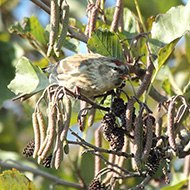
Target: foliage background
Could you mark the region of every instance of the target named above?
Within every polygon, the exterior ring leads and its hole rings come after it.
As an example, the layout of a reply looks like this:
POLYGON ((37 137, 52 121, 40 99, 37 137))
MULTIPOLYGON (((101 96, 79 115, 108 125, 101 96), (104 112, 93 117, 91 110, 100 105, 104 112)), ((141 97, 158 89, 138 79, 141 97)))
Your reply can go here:
MULTIPOLYGON (((37 52, 25 41, 14 34, 9 33, 8 28, 16 21, 21 21, 24 17, 33 15, 37 16, 42 26, 45 27, 49 22, 49 16, 29 1, 21 0, 1 0, 0 5, 1 10, 0 15, 0 159, 11 159, 26 165, 46 171, 63 179, 75 182, 76 180, 76 174, 73 172, 76 165, 80 170, 88 183, 93 177, 93 164, 92 166, 93 157, 89 155, 86 155, 82 157, 77 157, 77 150, 76 153, 66 157, 61 167, 57 172, 54 168, 49 170, 37 165, 34 160, 27 159, 22 156, 22 150, 26 143, 33 138, 33 134, 31 122, 31 115, 33 111, 33 100, 22 103, 18 102, 12 102, 9 100, 15 96, 7 87, 7 86, 14 77, 15 70, 15 66, 19 58, 24 55, 34 62, 39 62, 43 56, 37 52)), ((171 74, 168 78, 175 81, 177 86, 182 89, 188 82, 190 67, 190 54, 186 52, 190 52, 190 38, 188 34, 179 42, 177 47, 167 63, 170 67, 171 74)), ((139 5, 141 9, 144 21, 150 17, 150 16, 164 13, 171 7, 186 3, 185 1, 175 0, 170 1, 166 0, 154 0, 150 1, 139 1, 139 5)), ((71 9, 71 16, 78 18, 82 22, 87 23, 86 10, 87 1, 83 0, 78 1, 74 0, 70 0, 69 2, 71 9)), ((175 160, 172 169, 176 177, 173 183, 178 182, 184 179, 182 174, 183 164, 183 160, 175 160)), ((29 177, 41 190, 49 188, 50 181, 47 180, 40 177, 35 178, 31 173, 27 173, 29 177)), ((164 68, 157 77, 156 83, 158 88, 160 88, 163 79, 167 72, 168 71, 164 68)), ((137 15, 134 3, 134 1, 126 1, 125 5, 137 15)), ((93 140, 93 132, 97 126, 93 126, 88 132, 88 140, 93 140)), ((79 52, 85 53, 86 49, 84 44, 80 42, 79 52)), ((106 6, 115 6, 115 1, 106 1, 106 6)), ((70 55, 74 53, 65 49, 65 56, 70 55)), ((76 123, 76 114, 73 114, 72 124, 76 123)), ((55 190, 62 189, 63 187, 56 186, 55 190)), ((155 104, 153 101, 151 108, 155 108, 155 104)), ((149 189, 154 189, 150 184, 149 189)), ((75 150, 77 147, 71 147, 75 150)), ((40 64, 47 64, 47 62, 43 63, 40 64)), ((98 116, 95 121, 98 121, 98 116)), ((66 189, 73 189, 71 188, 63 188, 66 189)))

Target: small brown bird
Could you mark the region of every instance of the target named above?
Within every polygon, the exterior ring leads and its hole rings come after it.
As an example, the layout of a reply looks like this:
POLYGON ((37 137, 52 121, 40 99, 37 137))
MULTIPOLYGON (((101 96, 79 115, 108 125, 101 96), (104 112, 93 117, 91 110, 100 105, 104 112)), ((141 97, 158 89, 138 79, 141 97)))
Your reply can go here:
MULTIPOLYGON (((81 94, 89 98, 93 97, 97 95, 101 95, 105 92, 109 91, 120 86, 123 81, 127 79, 129 75, 127 65, 123 62, 114 58, 107 57, 97 54, 77 54, 68 57, 62 60, 51 66, 44 68, 43 71, 49 73, 49 80, 51 84, 57 84, 61 86, 65 87, 70 90, 81 94)), ((21 95, 15 98, 14 100, 20 99, 24 100, 30 97, 30 94, 24 94, 26 95, 21 95)))
POLYGON ((124 63, 114 58, 107 57, 97 54, 77 54, 66 58, 49 67, 45 68, 44 71, 50 73, 49 78, 50 83, 58 84, 76 92, 77 88, 81 94, 87 97, 91 97, 102 94, 107 91, 109 91, 115 88, 120 86, 123 80, 128 78, 129 74, 128 73, 127 65, 124 63))

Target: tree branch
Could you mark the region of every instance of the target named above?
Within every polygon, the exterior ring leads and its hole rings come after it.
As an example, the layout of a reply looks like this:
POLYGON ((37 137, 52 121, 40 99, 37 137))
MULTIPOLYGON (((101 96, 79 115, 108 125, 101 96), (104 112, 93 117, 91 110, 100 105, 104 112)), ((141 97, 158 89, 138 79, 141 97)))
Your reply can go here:
POLYGON ((0 161, 0 166, 3 168, 15 168, 20 171, 27 171, 33 173, 33 174, 41 176, 52 181, 57 185, 60 185, 68 187, 72 187, 76 189, 83 189, 85 188, 80 185, 81 184, 76 183, 68 182, 59 178, 54 176, 54 175, 49 174, 41 170, 32 168, 30 167, 19 164, 20 165, 16 164, 11 164, 6 162, 0 161))

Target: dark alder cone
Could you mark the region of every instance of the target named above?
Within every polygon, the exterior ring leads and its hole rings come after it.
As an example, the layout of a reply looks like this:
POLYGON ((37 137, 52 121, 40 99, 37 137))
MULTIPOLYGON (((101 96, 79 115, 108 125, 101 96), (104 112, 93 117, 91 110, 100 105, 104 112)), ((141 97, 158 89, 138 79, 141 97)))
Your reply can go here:
POLYGON ((112 149, 113 150, 117 151, 121 150, 124 144, 124 133, 123 129, 117 127, 113 129, 111 134, 111 138, 110 145, 112 149))
POLYGON ((31 140, 26 146, 23 150, 23 155, 27 156, 25 157, 29 157, 33 156, 34 148, 35 148, 35 144, 34 140, 31 140))
POLYGON ((107 113, 109 114, 105 114, 104 118, 103 116, 102 124, 101 124, 103 128, 103 135, 106 141, 109 141, 107 142, 111 141, 111 138, 110 138, 112 131, 115 127, 117 127, 116 123, 115 122, 115 116, 111 113, 107 113))
POLYGON ((115 117, 113 113, 108 113, 106 114, 105 114, 102 120, 102 124, 107 123, 105 124, 112 125, 115 123, 115 117))
POLYGON ((108 124, 104 124, 103 127, 103 136, 106 141, 110 142, 112 139, 112 133, 114 128, 118 128, 117 124, 115 122, 113 125, 109 126, 108 124))
POLYGON ((112 112, 118 117, 120 117, 121 114, 125 112, 126 108, 126 104, 125 106, 123 99, 119 98, 115 98, 112 104, 112 112))
POLYGON ((47 168, 50 168, 51 165, 52 155, 51 153, 48 157, 43 160, 43 166, 47 168))
POLYGON ((90 182, 89 186, 89 190, 104 190, 105 188, 105 184, 102 184, 98 179, 94 179, 90 182))
POLYGON ((163 158, 163 156, 159 149, 152 149, 150 152, 149 156, 147 160, 146 167, 147 165, 147 175, 152 176, 156 173, 160 166, 161 161, 163 158))
POLYGON ((121 126, 125 128, 126 126, 126 113, 124 111, 120 116, 121 122, 121 126))

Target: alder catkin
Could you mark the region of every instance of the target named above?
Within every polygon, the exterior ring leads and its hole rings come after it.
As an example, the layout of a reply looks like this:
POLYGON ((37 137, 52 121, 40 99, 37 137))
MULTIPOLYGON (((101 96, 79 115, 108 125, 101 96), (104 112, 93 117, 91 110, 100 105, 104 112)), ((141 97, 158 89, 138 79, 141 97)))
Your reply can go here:
POLYGON ((63 8, 62 9, 62 28, 61 33, 59 39, 57 43, 54 47, 54 50, 57 57, 61 56, 60 55, 60 51, 63 45, 66 38, 68 29, 69 21, 69 6, 68 4, 64 4, 63 8))
POLYGON ((148 115, 146 122, 146 127, 147 131, 146 140, 145 146, 142 157, 142 161, 145 161, 148 157, 151 150, 152 145, 153 131, 153 123, 150 115, 148 115))
POLYGON ((170 146, 175 149, 177 148, 175 140, 175 131, 174 126, 175 110, 175 102, 173 101, 171 101, 168 108, 168 112, 167 125, 167 134, 169 138, 168 139, 170 146))
POLYGON ((49 40, 49 44, 47 54, 48 58, 50 56, 53 48, 53 46, 58 35, 59 21, 59 11, 58 0, 51 0, 51 5, 50 3, 51 8, 50 13, 50 27, 49 40))
POLYGON ((39 124, 40 136, 40 148, 42 146, 45 139, 46 134, 46 130, 45 121, 41 112, 38 111, 37 114, 37 119, 39 124))
POLYGON ((40 145, 40 133, 38 121, 37 117, 37 113, 35 111, 32 115, 32 122, 34 134, 35 146, 33 156, 33 158, 36 158, 37 156, 37 152, 39 151, 40 145))
POLYGON ((70 125, 71 113, 72 109, 71 105, 71 101, 67 96, 65 99, 65 108, 64 121, 64 125, 63 129, 61 133, 60 140, 61 138, 61 142, 63 142, 65 139, 70 125))
POLYGON ((134 157, 136 168, 140 169, 141 165, 141 157, 142 153, 143 139, 143 126, 142 113, 140 113, 136 119, 136 123, 134 133, 134 147, 133 145, 134 153, 134 157))

